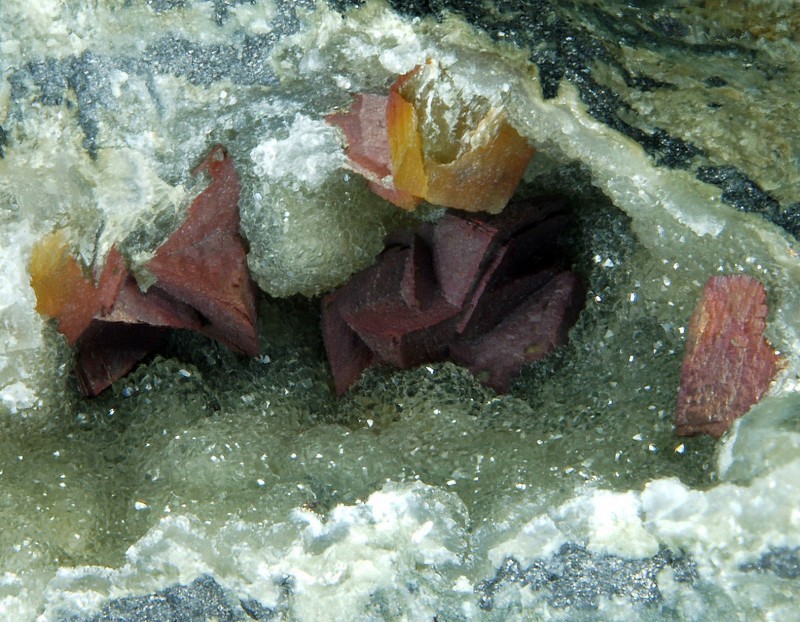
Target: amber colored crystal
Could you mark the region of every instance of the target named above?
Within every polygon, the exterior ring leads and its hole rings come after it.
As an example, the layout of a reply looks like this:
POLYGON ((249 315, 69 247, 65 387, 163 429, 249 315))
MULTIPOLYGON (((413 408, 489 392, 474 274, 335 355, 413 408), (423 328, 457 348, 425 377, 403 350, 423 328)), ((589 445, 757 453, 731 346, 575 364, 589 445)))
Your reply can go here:
POLYGON ((386 112, 386 125, 393 178, 395 187, 416 197, 427 199, 428 191, 428 181, 423 162, 422 135, 416 112, 412 103, 406 100, 400 92, 400 88, 416 70, 399 78, 391 88, 388 98, 386 112))
POLYGON ((421 112, 425 105, 418 91, 430 88, 442 71, 432 60, 395 79, 388 95, 358 94, 349 111, 328 115, 327 120, 344 131, 350 168, 367 179, 373 192, 404 209, 413 210, 424 200, 435 205, 475 212, 500 213, 516 190, 534 150, 509 122, 502 105, 491 106, 485 98, 448 102, 447 110, 459 112, 468 122, 461 120, 442 134, 440 124, 448 125, 444 117, 436 117, 437 131, 425 125, 424 115, 437 113, 421 112), (435 140, 430 133, 440 134, 435 140))
POLYGON ((471 211, 483 211, 497 214, 504 208, 515 191, 534 150, 520 134, 504 120, 500 120, 490 139, 483 145, 467 152, 452 162, 445 164, 426 162, 428 189, 424 197, 429 203, 471 211))
MULTIPOLYGON (((509 123, 503 108, 490 107, 476 124, 455 137, 459 144, 450 144, 445 151, 455 153, 454 157, 440 160, 433 149, 427 154, 425 132, 415 98, 416 89, 422 87, 415 81, 423 79, 420 65, 412 71, 398 78, 390 90, 387 107, 387 129, 395 187, 434 204, 474 212, 479 211, 498 213, 504 208, 517 188, 534 150, 525 139, 509 123)), ((459 103, 466 108, 473 104, 469 100, 459 103)))
POLYGON ((31 284, 37 299, 36 311, 57 320, 60 332, 64 334, 69 344, 74 345, 96 314, 110 310, 127 274, 120 253, 114 247, 110 252, 105 266, 96 285, 85 274, 79 263, 69 252, 64 232, 59 230, 47 235, 33 246, 29 268, 31 284))

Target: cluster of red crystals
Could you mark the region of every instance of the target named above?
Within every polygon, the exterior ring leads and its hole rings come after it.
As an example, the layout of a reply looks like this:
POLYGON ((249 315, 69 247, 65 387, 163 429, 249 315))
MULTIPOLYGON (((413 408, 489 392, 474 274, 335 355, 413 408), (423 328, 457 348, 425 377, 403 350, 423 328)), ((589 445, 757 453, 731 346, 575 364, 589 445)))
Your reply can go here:
MULTIPOLYGON (((143 267, 157 279, 143 294, 116 248, 112 249, 95 285, 80 277, 60 284, 61 288, 71 288, 71 292, 56 292, 55 297, 62 300, 71 294, 80 300, 42 310, 58 320, 59 328, 70 344, 77 346, 76 373, 81 392, 88 397, 96 395, 126 374, 143 358, 157 347, 167 329, 189 329, 207 335, 237 352, 253 356, 258 354, 255 289, 247 269, 245 244, 239 232, 238 202, 240 187, 231 159, 221 146, 215 146, 193 173, 208 173, 212 183, 193 201, 183 225, 157 250, 153 259, 143 267)), ((34 286, 41 303, 45 296, 54 294, 36 286, 34 274, 34 286)))
POLYGON ((747 275, 713 276, 707 281, 702 296, 693 313, 689 328, 675 415, 676 431, 678 435, 688 436, 703 433, 719 438, 735 420, 745 414, 765 393, 781 365, 780 359, 763 335, 768 311, 764 286, 757 280, 747 275))
POLYGON ((382 363, 406 370, 424 363, 449 360, 466 367, 483 383, 504 393, 524 363, 539 360, 564 342, 584 303, 584 289, 575 274, 555 268, 552 258, 556 239, 568 220, 562 201, 551 198, 513 204, 496 216, 448 212, 435 224, 425 223, 413 231, 404 230, 386 237, 386 246, 375 265, 353 276, 349 282, 324 298, 322 320, 324 341, 337 393, 342 394, 357 381, 364 368, 382 363))

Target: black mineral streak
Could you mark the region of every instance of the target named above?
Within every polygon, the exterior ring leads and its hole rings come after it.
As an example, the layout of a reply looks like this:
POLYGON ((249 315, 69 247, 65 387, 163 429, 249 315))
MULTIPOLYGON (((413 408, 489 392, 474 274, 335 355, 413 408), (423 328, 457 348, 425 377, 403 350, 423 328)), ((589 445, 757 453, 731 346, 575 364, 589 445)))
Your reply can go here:
POLYGON ((773 220, 778 216, 780 207, 779 202, 772 197, 746 175, 733 166, 703 166, 698 169, 697 177, 702 181, 716 185, 722 190, 722 200, 742 211, 762 213, 768 219, 773 220))
POLYGON ((273 32, 265 35, 245 36, 241 46, 226 44, 206 44, 193 42, 176 36, 167 36, 149 46, 139 60, 130 59, 131 65, 137 72, 146 75, 151 74, 169 74, 186 78, 190 83, 200 86, 207 86, 220 80, 228 79, 237 84, 252 85, 277 85, 277 80, 270 66, 269 57, 272 48, 279 36, 273 32))
POLYGON ((89 617, 63 616, 61 622, 178 622, 190 622, 212 620, 219 622, 264 622, 280 619, 280 613, 253 600, 237 602, 235 598, 231 598, 215 579, 207 574, 196 578, 190 585, 175 585, 148 595, 114 599, 103 606, 100 612, 89 617))
POLYGON ((796 579, 800 578, 800 547, 793 548, 784 548, 772 549, 762 555, 760 559, 755 563, 745 564, 740 567, 742 571, 770 572, 783 579, 796 579))
MULTIPOLYGON (((244 36, 240 42, 228 44, 206 44, 189 41, 174 35, 168 35, 149 45, 139 57, 99 55, 88 50, 78 56, 69 56, 61 59, 47 58, 33 60, 10 74, 11 100, 15 105, 9 114, 9 121, 13 123, 21 120, 26 112, 25 102, 31 98, 42 105, 75 107, 78 123, 84 135, 83 146, 92 158, 96 158, 102 142, 98 111, 104 108, 118 108, 118 102, 111 92, 109 76, 116 70, 151 78, 156 75, 173 75, 183 77, 193 84, 206 87, 219 80, 230 80, 236 84, 275 86, 278 82, 269 62, 272 49, 278 39, 296 31, 300 24, 295 14, 299 7, 283 1, 280 6, 280 23, 269 34, 244 36)), ((183 3, 162 0, 151 5, 158 12, 179 8, 183 3)), ((0 137, 0 157, 6 134, 4 129, 0 137)))
POLYGON ((508 558, 498 569, 494 577, 478 584, 475 588, 481 610, 491 610, 495 605, 497 595, 504 589, 514 585, 537 592, 542 592, 549 605, 555 608, 598 609, 602 598, 614 598, 625 597, 633 604, 644 605, 654 605, 664 600, 657 582, 657 576, 667 565, 672 569, 676 582, 692 586, 699 578, 695 563, 683 554, 674 552, 663 545, 653 557, 632 559, 609 554, 594 553, 583 546, 573 543, 567 543, 562 546, 558 552, 549 558, 537 560, 525 569, 513 558, 508 558))
MULTIPOLYGON (((607 125, 639 142, 658 164, 672 168, 687 168, 700 150, 691 143, 670 135, 662 128, 654 128, 648 133, 626 122, 623 117, 634 114, 629 106, 610 88, 600 85, 592 76, 591 66, 598 61, 613 67, 630 87, 645 91, 672 86, 644 76, 633 74, 618 62, 609 51, 607 43, 571 20, 560 6, 548 0, 499 0, 488 5, 481 3, 463 3, 456 0, 439 0, 428 2, 395 0, 390 3, 400 12, 410 15, 434 14, 440 16, 449 11, 460 15, 498 40, 510 40, 531 50, 531 60, 538 66, 544 98, 556 97, 560 81, 565 78, 577 86, 590 114, 607 125)), ((628 20, 611 19, 607 13, 587 5, 584 10, 591 13, 592 19, 610 33, 610 41, 634 45, 646 40, 650 48, 654 34, 665 44, 669 38, 651 25, 650 29, 628 20)))
MULTIPOLYGON (((530 50, 530 60, 537 65, 544 98, 556 97, 560 81, 565 78, 576 86, 591 116, 638 142, 659 166, 682 169, 695 168, 699 179, 719 186, 723 193, 722 200, 739 209, 757 213, 796 236, 800 236, 800 203, 783 206, 748 179, 745 173, 732 167, 702 166, 708 157, 699 147, 658 127, 651 127, 646 131, 625 120, 637 116, 616 92, 593 79, 592 67, 598 62, 609 65, 632 88, 643 91, 674 87, 668 84, 633 74, 615 59, 612 48, 621 45, 654 49, 674 54, 691 54, 702 59, 738 57, 766 75, 777 75, 786 70, 776 61, 761 61, 754 51, 736 43, 718 42, 697 43, 691 39, 692 31, 680 21, 680 16, 665 9, 654 11, 633 4, 606 8, 600 3, 585 3, 580 6, 548 0, 497 0, 485 3, 454 0, 390 0, 390 4, 402 14, 417 17, 431 15, 441 18, 448 12, 457 14, 499 41, 511 41, 530 50)), ((710 77, 706 83, 709 88, 724 86, 725 80, 719 77, 710 77)))
POLYGON ((775 222, 777 225, 782 227, 796 237, 800 238, 800 202, 791 204, 787 207, 775 218, 775 222))
POLYGON ((108 76, 108 65, 102 62, 98 62, 93 54, 88 51, 71 60, 71 70, 67 76, 67 85, 74 91, 78 104, 78 122, 84 134, 83 145, 92 159, 96 159, 98 151, 98 136, 99 132, 98 107, 113 106, 114 99, 110 92, 108 76))
POLYGON ((64 99, 68 81, 68 75, 70 71, 70 64, 50 58, 28 64, 28 70, 31 81, 41 90, 37 101, 43 105, 54 106, 60 106, 64 99))
POLYGON ((745 174, 733 166, 703 166, 698 169, 697 177, 702 181, 716 185, 722 190, 722 200, 741 211, 759 214, 766 219, 781 227, 796 237, 800 237, 800 202, 791 204, 782 208, 778 200, 765 191, 745 174))
POLYGON ((186 0, 147 0, 147 4, 157 13, 161 13, 186 6, 186 0))
POLYGON ((76 106, 78 123, 84 135, 83 146, 93 159, 97 157, 99 124, 97 111, 99 107, 114 107, 116 102, 110 91, 109 73, 113 67, 106 59, 96 57, 91 51, 87 51, 78 56, 72 56, 61 59, 48 58, 29 62, 27 66, 14 72, 10 78, 12 102, 23 102, 32 90, 36 95, 35 100, 39 103, 49 106, 76 106))

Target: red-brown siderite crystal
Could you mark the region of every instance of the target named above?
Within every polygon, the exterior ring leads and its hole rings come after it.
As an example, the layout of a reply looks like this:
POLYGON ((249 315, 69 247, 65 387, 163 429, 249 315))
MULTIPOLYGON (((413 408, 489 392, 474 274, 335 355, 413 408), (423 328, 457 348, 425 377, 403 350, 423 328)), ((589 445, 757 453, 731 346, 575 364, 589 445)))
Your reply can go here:
POLYGON ((245 243, 239 232, 239 181, 230 158, 221 146, 215 146, 194 172, 207 172, 211 178, 209 186, 195 198, 181 227, 157 250, 154 258, 145 267, 157 280, 145 293, 141 291, 116 248, 112 248, 102 270, 95 270, 96 284, 85 276, 75 258, 68 254, 63 236, 58 232, 46 238, 34 248, 30 268, 32 285, 37 295, 37 311, 56 319, 68 342, 77 347, 76 374, 81 392, 88 397, 96 395, 127 373, 159 344, 168 328, 188 329, 200 332, 243 354, 258 354, 255 290, 247 268, 245 243))
POLYGON ((376 264, 353 276, 349 282, 324 298, 322 317, 323 335, 337 393, 344 393, 368 366, 382 363, 404 370, 428 362, 451 360, 469 368, 484 383, 504 393, 525 363, 541 359, 567 340, 567 334, 583 305, 585 292, 578 279, 571 273, 558 268, 554 259, 556 239, 568 220, 561 200, 544 199, 512 205, 500 215, 486 216, 451 211, 434 224, 424 223, 414 231, 404 230, 390 234, 376 264))
POLYGON ((675 413, 675 426, 678 435, 687 436, 704 433, 719 438, 736 419, 744 415, 766 392, 772 380, 781 367, 780 358, 763 335, 768 312, 765 289, 759 281, 748 275, 713 276, 707 281, 702 296, 693 313, 690 323, 675 413))
POLYGON ((256 314, 255 287, 250 277, 247 265, 245 243, 239 231, 240 222, 238 204, 240 189, 239 180, 230 157, 221 145, 216 145, 193 173, 204 172, 210 175, 211 183, 193 202, 181 227, 156 251, 156 256, 145 266, 158 279, 154 286, 195 309, 203 317, 204 325, 199 331, 237 352, 253 356, 258 354, 258 340, 255 326, 256 314))

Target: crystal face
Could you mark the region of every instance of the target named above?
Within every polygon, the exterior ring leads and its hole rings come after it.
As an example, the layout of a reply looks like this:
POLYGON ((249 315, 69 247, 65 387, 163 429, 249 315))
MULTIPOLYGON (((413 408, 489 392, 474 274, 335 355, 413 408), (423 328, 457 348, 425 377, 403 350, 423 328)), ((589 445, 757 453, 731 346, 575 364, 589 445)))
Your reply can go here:
POLYGON ((0 85, 0 293, 0 472, 3 528, 0 532, 0 611, 10 620, 102 619, 99 612, 134 611, 148 594, 193 600, 203 613, 316 620, 341 610, 351 619, 653 619, 720 619, 766 611, 778 620, 798 617, 792 566, 800 542, 794 505, 800 480, 797 425, 798 269, 795 242, 756 211, 791 228, 796 172, 796 50, 778 31, 753 40, 747 15, 671 11, 608 5, 623 17, 596 20, 607 8, 544 6, 538 15, 512 10, 514 3, 450 3, 452 15, 415 19, 378 3, 234 2, 35 3, 13 0, 0 4, 4 73, 0 85), (347 107, 357 93, 387 94, 393 80, 434 58, 469 96, 501 106, 511 126, 536 148, 517 194, 522 198, 558 193, 569 201, 576 223, 566 234, 571 268, 587 285, 586 306, 562 350, 523 371, 506 396, 499 396, 454 363, 427 364, 403 372, 373 367, 345 397, 335 398, 320 334, 319 297, 373 262, 386 232, 442 218, 438 208, 405 213, 375 195, 346 165, 344 135, 325 118, 347 107), (105 257, 114 244, 140 268, 178 227, 200 188, 188 173, 215 143, 226 145, 241 181, 241 230, 249 245, 248 265, 259 287, 260 357, 242 358, 193 334, 172 335, 161 353, 91 402, 77 397, 65 341, 37 315, 27 268, 34 242, 64 227, 83 266, 105 257), (690 315, 709 275, 754 275, 767 291, 766 337, 788 360, 768 394, 721 440, 675 437, 672 418, 690 315), (712 58, 703 37, 728 40, 731 58, 712 58))

